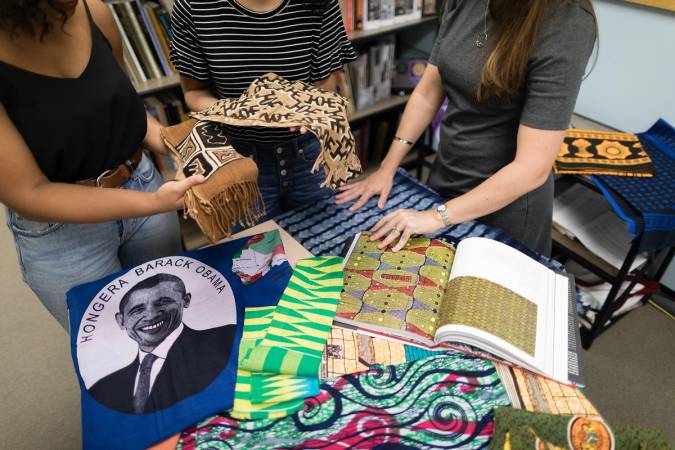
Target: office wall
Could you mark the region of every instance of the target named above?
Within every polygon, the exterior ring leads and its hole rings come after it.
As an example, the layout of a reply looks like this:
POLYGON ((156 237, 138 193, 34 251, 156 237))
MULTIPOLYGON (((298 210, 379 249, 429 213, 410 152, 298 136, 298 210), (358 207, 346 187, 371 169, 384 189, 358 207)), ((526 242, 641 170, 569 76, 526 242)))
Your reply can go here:
MULTIPOLYGON (((599 51, 596 65, 582 85, 575 109, 576 113, 617 129, 638 133, 647 129, 660 117, 675 125, 675 12, 632 4, 621 0, 594 0, 593 4, 596 12, 599 29, 599 51)), ((661 281, 672 289, 675 285, 675 262, 673 262, 661 281)))
POLYGON ((582 85, 576 108, 577 113, 615 128, 632 132, 646 131, 660 116, 675 126, 675 12, 637 5, 620 0, 593 0, 599 27, 599 52, 596 66, 582 85))

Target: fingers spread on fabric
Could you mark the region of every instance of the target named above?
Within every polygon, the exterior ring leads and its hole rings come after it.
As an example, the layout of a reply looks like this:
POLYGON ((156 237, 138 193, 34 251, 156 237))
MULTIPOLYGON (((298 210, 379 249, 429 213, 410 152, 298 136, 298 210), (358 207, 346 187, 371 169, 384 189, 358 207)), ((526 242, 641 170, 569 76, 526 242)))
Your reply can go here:
POLYGON ((339 187, 338 190, 342 192, 346 191, 350 191, 358 187, 363 183, 359 182, 356 182, 354 183, 353 183, 345 185, 339 187))
POLYGON ((388 196, 390 192, 390 189, 386 189, 380 194, 380 198, 378 201, 378 206, 381 210, 382 209, 385 207, 388 196))
POLYGON ((401 231, 402 227, 400 221, 396 224, 390 223, 384 227, 381 231, 388 230, 382 241, 378 246, 379 249, 384 249, 389 246, 397 239, 401 236, 401 231))
POLYGON ((361 196, 359 200, 353 205, 348 209, 353 212, 354 211, 360 208, 365 205, 368 201, 368 200, 375 194, 370 192, 366 192, 361 195, 361 196))
POLYGON ((336 196, 336 203, 339 204, 345 203, 349 201, 354 200, 362 194, 362 188, 358 187, 349 190, 345 190, 336 196))
POLYGON ((373 241, 379 239, 375 236, 378 236, 380 234, 378 230, 387 224, 397 212, 396 212, 389 214, 384 217, 377 222, 371 229, 372 234, 369 241, 373 241))
POLYGON ((401 250, 412 236, 413 234, 411 227, 410 228, 409 226, 404 229, 398 242, 392 249, 393 252, 397 252, 401 250))

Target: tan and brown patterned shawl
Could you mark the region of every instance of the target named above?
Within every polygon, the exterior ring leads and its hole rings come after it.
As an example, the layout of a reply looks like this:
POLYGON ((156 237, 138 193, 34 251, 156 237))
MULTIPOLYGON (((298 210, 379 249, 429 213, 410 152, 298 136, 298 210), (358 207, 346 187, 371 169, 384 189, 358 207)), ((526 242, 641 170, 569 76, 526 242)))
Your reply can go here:
POLYGON ((252 159, 243 157, 229 144, 220 124, 239 126, 259 126, 283 128, 304 126, 320 140, 321 151, 312 169, 312 174, 324 166, 325 180, 320 186, 336 189, 359 174, 361 170, 346 112, 347 102, 336 93, 322 90, 306 83, 288 81, 275 74, 266 74, 253 82, 239 99, 221 99, 206 110, 191 114, 191 119, 177 125, 162 130, 162 137, 166 145, 180 161, 182 175, 204 174, 208 181, 190 189, 185 196, 185 212, 194 219, 212 243, 230 235, 230 229, 237 223, 250 226, 262 215, 263 207, 257 184, 258 169, 252 159))

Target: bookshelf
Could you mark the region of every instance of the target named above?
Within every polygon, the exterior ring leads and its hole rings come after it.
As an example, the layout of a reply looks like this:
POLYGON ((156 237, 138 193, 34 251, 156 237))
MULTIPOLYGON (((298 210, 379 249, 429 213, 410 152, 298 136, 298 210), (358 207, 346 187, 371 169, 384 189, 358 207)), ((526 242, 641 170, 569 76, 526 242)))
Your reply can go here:
MULTIPOLYGON (((348 37, 354 45, 359 46, 386 35, 394 35, 399 32, 428 23, 432 23, 438 20, 437 15, 432 15, 404 20, 369 30, 360 30, 349 32, 348 37)), ((147 97, 157 94, 162 95, 163 92, 174 90, 180 86, 180 77, 176 72, 158 77, 146 77, 145 81, 136 76, 132 78, 132 82, 139 95, 147 97)), ((128 26, 124 27, 122 21, 118 21, 118 25, 125 38, 126 63, 129 67, 128 71, 138 73, 140 67, 141 55, 143 51, 139 46, 139 39, 146 39, 145 47, 146 51, 145 55, 149 57, 146 50, 152 46, 148 34, 131 37, 128 26)), ((405 105, 408 97, 404 96, 393 95, 389 98, 380 100, 373 104, 355 111, 350 118, 350 122, 364 121, 370 117, 405 105)), ((127 3, 131 5, 136 5, 135 0, 107 0, 112 11, 120 6, 113 8, 114 4, 127 3)), ((158 59, 165 58, 169 55, 159 51, 153 55, 157 64, 159 65, 158 59)), ((140 10, 135 10, 137 23, 141 27, 145 26, 140 15, 140 10)), ((161 27, 152 30, 156 36, 162 33, 161 27)))
POLYGON ((351 122, 355 122, 363 120, 380 113, 405 105, 410 95, 401 96, 393 95, 389 98, 378 102, 370 106, 356 110, 350 115, 349 120, 351 122))
POLYGON ((351 42, 355 44, 377 37, 387 34, 395 33, 409 28, 428 23, 436 22, 438 19, 438 15, 431 15, 425 17, 417 18, 404 21, 385 26, 370 30, 357 30, 348 33, 348 37, 351 42))
POLYGON ((177 87, 180 85, 179 75, 175 73, 170 75, 155 79, 151 79, 146 81, 134 83, 134 86, 139 95, 144 96, 156 93, 160 91, 177 87))

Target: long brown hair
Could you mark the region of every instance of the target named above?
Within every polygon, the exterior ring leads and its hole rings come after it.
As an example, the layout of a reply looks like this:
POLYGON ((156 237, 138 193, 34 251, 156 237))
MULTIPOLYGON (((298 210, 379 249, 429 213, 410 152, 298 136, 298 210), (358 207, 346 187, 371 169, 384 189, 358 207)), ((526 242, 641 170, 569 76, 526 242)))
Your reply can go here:
POLYGON ((498 38, 483 67, 477 92, 477 99, 481 101, 493 97, 507 98, 515 94, 522 84, 525 76, 529 57, 531 53, 537 36, 549 7, 550 0, 491 0, 490 7, 490 13, 496 20, 494 33, 498 38))

